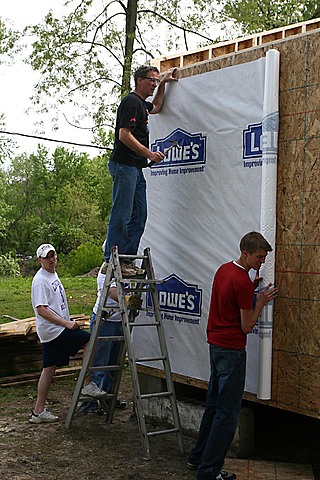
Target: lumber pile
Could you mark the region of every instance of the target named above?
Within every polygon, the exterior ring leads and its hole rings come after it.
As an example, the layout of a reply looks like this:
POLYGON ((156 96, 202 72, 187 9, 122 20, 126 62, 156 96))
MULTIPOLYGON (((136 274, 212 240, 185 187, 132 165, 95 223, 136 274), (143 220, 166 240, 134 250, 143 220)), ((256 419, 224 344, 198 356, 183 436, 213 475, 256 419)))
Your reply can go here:
MULTIPOLYGON (((0 325, 0 341, 5 338, 14 336, 25 335, 29 334, 36 333, 36 318, 32 317, 24 319, 15 319, 14 317, 3 315, 3 318, 8 318, 14 320, 0 325)), ((70 318, 78 323, 80 328, 89 328, 90 322, 89 317, 83 314, 78 315, 71 315, 70 318)))
MULTIPOLYGON (((42 368, 42 348, 36 333, 36 322, 35 317, 23 319, 16 319, 13 317, 4 316, 12 321, 0 325, 0 386, 1 384, 1 378, 8 376, 19 376, 33 372, 39 372, 42 368)), ((90 325, 90 317, 83 314, 71 315, 71 318, 77 322, 80 328, 87 329, 90 325)), ((82 363, 82 356, 80 353, 70 360, 70 366, 74 367, 82 363)))

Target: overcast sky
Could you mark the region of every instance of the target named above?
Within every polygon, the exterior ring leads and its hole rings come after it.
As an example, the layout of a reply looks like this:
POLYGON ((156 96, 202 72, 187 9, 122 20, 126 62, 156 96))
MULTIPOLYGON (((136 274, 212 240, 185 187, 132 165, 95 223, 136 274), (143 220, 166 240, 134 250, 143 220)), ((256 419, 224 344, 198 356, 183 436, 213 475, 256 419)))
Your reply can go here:
MULTIPOLYGON (((48 122, 45 131, 40 133, 34 125, 37 120, 41 120, 34 112, 28 115, 26 111, 31 104, 29 99, 33 92, 33 87, 39 78, 39 72, 33 72, 31 68, 23 63, 22 59, 9 67, 1 64, 0 73, 0 112, 4 113, 6 118, 6 131, 40 135, 61 140, 90 144, 92 139, 92 134, 90 130, 80 130, 69 125, 63 117, 63 112, 60 112, 59 129, 56 133, 52 131, 48 122)), ((27 25, 39 23, 50 9, 58 16, 63 10, 64 0, 1 0, 0 15, 7 25, 14 29, 21 28, 27 25)), ((36 151, 38 143, 43 143, 47 148, 54 149, 58 144, 15 136, 9 136, 19 144, 19 152, 27 151, 29 153, 36 151)), ((93 156, 99 153, 99 149, 75 147, 80 151, 85 151, 93 156)), ((73 113, 68 106, 67 117, 72 120, 73 113)), ((214 34, 219 35, 215 27, 214 34)))
MULTIPOLYGON (((6 131, 11 132, 17 132, 27 134, 40 134, 33 125, 37 120, 35 113, 28 115, 25 112, 30 105, 29 97, 33 94, 33 86, 37 81, 39 77, 39 72, 33 72, 31 68, 23 63, 22 60, 9 67, 1 65, 0 72, 0 112, 4 113, 6 118, 6 131)), ((20 28, 26 25, 39 23, 51 8, 56 15, 61 11, 65 0, 13 0, 7 1, 1 0, 0 16, 12 29, 16 28, 20 28)), ((42 136, 58 139, 89 144, 91 143, 91 133, 69 126, 61 115, 61 128, 56 132, 50 131, 50 125, 42 136)), ((16 136, 9 136, 19 144, 19 152, 27 151, 29 153, 36 151, 38 143, 43 143, 46 147, 51 149, 60 144, 56 144, 33 139, 26 139, 16 136)), ((100 152, 96 149, 86 149, 75 147, 80 151, 86 151, 93 156, 100 152)), ((69 148, 67 144, 65 148, 69 148)))

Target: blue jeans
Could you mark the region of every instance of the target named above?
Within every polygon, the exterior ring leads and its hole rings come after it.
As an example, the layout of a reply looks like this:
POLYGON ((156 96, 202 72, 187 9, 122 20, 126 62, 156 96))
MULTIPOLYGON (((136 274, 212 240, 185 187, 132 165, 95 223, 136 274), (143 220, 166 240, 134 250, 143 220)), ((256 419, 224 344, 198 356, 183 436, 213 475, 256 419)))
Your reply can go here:
POLYGON ((215 479, 222 469, 225 458, 235 433, 237 426, 244 389, 246 366, 246 352, 243 350, 235 350, 223 348, 210 344, 210 358, 211 374, 208 389, 205 408, 195 446, 192 450, 188 459, 190 463, 197 465, 196 480, 210 480, 215 479))
MULTIPOLYGON (((121 342, 117 341, 106 341, 102 340, 99 341, 95 355, 95 359, 94 366, 101 366, 114 365, 118 364, 118 358, 121 342)), ((101 388, 108 393, 110 392, 112 387, 115 371, 94 371, 92 374, 92 381, 101 388)), ((108 320, 106 321, 101 321, 99 332, 99 336, 120 336, 123 334, 121 321, 117 322, 108 321, 108 320)), ((96 316, 93 312, 91 319, 91 324, 90 328, 91 330, 96 316)))
POLYGON ((105 260, 108 261, 110 257, 110 251, 113 246, 118 246, 118 250, 120 254, 136 255, 139 247, 140 240, 144 231, 147 215, 146 183, 142 169, 132 166, 124 165, 110 160, 108 168, 113 179, 112 207, 109 220, 105 253, 105 260))

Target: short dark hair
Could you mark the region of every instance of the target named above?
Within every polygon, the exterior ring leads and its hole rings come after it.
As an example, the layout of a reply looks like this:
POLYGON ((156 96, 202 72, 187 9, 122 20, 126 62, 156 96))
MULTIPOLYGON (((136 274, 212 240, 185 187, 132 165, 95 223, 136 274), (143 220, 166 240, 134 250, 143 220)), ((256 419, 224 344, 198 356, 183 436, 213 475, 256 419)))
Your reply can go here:
POLYGON ((243 236, 240 242, 240 250, 242 253, 245 249, 248 253, 252 253, 260 249, 268 252, 272 251, 272 247, 271 246, 268 242, 262 235, 262 234, 258 232, 252 231, 243 236))
POLYGON ((155 72, 159 74, 159 71, 157 67, 148 65, 142 65, 135 71, 134 76, 134 80, 135 84, 137 83, 137 79, 140 78, 145 78, 147 77, 149 72, 155 72))

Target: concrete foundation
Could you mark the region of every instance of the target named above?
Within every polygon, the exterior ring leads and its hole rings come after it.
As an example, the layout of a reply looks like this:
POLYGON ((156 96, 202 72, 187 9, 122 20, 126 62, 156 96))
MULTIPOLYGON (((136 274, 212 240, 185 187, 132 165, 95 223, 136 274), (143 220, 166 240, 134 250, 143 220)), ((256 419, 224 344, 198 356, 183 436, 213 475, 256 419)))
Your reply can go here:
MULTIPOLYGON (((251 457, 254 453, 254 416, 251 409, 242 407, 239 419, 238 427, 228 453, 228 457, 243 458, 251 457)), ((200 425, 204 409, 204 405, 197 401, 192 401, 192 398, 187 400, 178 401, 178 408, 183 432, 191 436, 196 436, 200 425)), ((162 423, 172 425, 171 405, 168 399, 164 398, 159 399, 155 398, 143 400, 144 409, 145 415, 147 420, 154 423, 162 423)), ((159 378, 149 376, 139 375, 140 380, 140 384, 143 388, 144 393, 149 393, 163 390, 162 386, 163 380, 159 378)))

